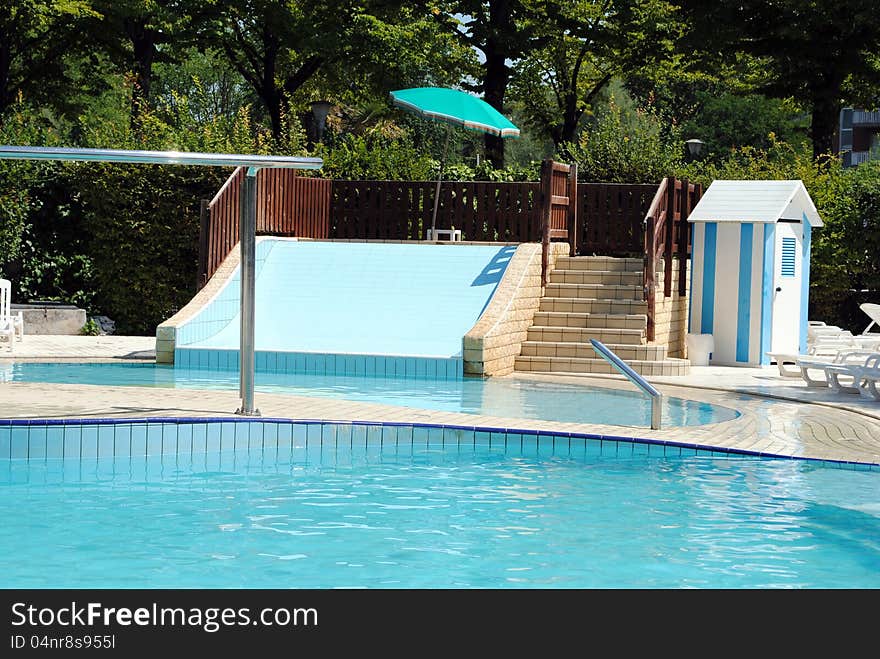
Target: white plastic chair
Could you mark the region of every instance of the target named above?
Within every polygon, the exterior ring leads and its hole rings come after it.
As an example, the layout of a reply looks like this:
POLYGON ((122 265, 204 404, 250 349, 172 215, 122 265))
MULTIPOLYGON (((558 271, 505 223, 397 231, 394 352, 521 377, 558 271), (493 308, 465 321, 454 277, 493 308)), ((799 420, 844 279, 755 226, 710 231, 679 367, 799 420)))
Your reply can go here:
POLYGON ((6 337, 9 343, 10 351, 12 351, 15 337, 17 336, 20 342, 23 337, 23 313, 20 311, 13 315, 11 311, 11 281, 4 279, 0 279, 0 337, 6 337))

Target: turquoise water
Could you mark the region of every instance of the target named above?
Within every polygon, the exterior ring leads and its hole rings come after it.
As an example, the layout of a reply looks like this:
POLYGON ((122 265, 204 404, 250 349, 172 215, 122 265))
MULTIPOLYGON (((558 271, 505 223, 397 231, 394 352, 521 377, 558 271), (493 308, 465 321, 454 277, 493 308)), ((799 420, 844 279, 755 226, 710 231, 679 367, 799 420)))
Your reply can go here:
POLYGON ((99 460, 0 460, 0 571, 3 587, 289 588, 880 588, 880 493, 875 472, 827 468, 800 461, 695 456, 673 457, 591 455, 572 440, 572 449, 495 448, 479 445, 438 448, 387 443, 381 448, 341 449, 320 445, 305 449, 99 460))
MULTIPOLYGON (((256 392, 283 393, 416 407, 425 409, 530 419, 632 426, 650 426, 650 403, 641 392, 509 378, 467 378, 459 380, 426 380, 384 377, 262 373, 257 372, 255 388, 256 392)), ((111 386, 129 385, 163 387, 237 390, 240 384, 237 371, 220 370, 184 369, 152 364, 113 363, 14 363, 0 373, 0 381, 96 384, 111 386)), ((736 410, 680 398, 665 397, 661 422, 666 426, 691 426, 728 420, 738 417, 736 410)))

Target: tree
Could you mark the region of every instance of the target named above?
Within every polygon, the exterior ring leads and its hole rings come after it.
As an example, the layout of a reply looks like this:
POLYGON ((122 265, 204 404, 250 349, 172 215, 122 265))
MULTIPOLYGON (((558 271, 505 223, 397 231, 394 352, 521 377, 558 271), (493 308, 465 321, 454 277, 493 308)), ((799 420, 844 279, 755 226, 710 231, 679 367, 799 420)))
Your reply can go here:
POLYGON ((65 83, 64 53, 71 48, 71 40, 76 33, 75 26, 77 20, 85 16, 94 16, 95 12, 87 0, 5 0, 0 6, 0 117, 13 102, 17 94, 21 93, 29 99, 39 100, 52 99, 65 83))
POLYGON ((575 140, 581 119, 599 92, 613 79, 637 70, 659 65, 672 57, 674 39, 679 36, 682 29, 676 18, 675 8, 664 0, 580 0, 576 2, 548 3, 548 44, 516 64, 516 77, 513 84, 527 121, 553 140, 555 147, 575 140))
POLYGON ((155 63, 162 62, 177 62, 179 53, 192 44, 199 21, 204 19, 209 6, 208 1, 194 0, 92 0, 93 6, 100 13, 87 27, 92 38, 103 47, 117 67, 130 79, 131 91, 131 125, 137 125, 139 113, 150 105, 155 63))
POLYGON ((212 38, 225 53, 231 63, 260 99, 268 115, 273 134, 277 137, 281 135, 285 118, 291 116, 290 103, 313 82, 316 97, 332 95, 343 101, 362 103, 379 94, 384 100, 394 86, 427 81, 457 79, 456 66, 467 67, 470 54, 464 51, 448 31, 442 31, 419 4, 392 0, 348 0, 344 2, 325 0, 238 0, 223 4, 215 20, 212 38))
POLYGON ((756 65, 756 89, 777 97, 790 97, 804 102, 811 110, 810 135, 812 139, 814 158, 832 152, 834 136, 847 83, 857 79, 876 86, 880 80, 880 64, 876 55, 880 48, 880 23, 877 19, 876 0, 777 0, 771 3, 764 0, 727 0, 709 5, 697 0, 679 0, 690 29, 684 44, 687 49, 697 52, 705 60, 730 64, 745 55, 756 65))
MULTIPOLYGON (((540 2, 512 0, 489 0, 484 2, 475 0, 455 0, 448 3, 444 17, 447 21, 454 16, 463 16, 460 28, 455 33, 464 44, 479 51, 483 57, 483 65, 475 84, 467 85, 474 91, 482 92, 484 100, 500 112, 505 112, 505 97, 511 78, 513 62, 527 56, 548 41, 540 2)), ((485 138, 486 156, 496 168, 504 167, 504 142, 502 138, 487 134, 485 138)))

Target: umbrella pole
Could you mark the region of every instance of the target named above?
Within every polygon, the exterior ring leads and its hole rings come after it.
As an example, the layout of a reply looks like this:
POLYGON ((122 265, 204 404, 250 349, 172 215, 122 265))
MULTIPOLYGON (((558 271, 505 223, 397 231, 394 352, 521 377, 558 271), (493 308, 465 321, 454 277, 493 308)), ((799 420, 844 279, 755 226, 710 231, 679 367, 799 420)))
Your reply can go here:
POLYGON ((445 164, 451 131, 451 125, 447 129, 438 175, 438 179, 436 185, 432 218, 431 235, 433 240, 436 240, 436 219, 438 210, 440 189, 443 171, 445 164))

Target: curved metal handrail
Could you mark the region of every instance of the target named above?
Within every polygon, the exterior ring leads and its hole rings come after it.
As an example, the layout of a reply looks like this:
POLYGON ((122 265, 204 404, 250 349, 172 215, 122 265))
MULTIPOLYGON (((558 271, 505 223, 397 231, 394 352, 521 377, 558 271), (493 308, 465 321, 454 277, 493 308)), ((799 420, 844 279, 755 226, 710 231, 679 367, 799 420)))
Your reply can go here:
POLYGON ((617 355, 600 341, 591 338, 590 341, 595 351, 635 385, 646 395, 651 399, 651 429, 660 429, 661 425, 662 400, 663 396, 660 392, 637 373, 617 355))

